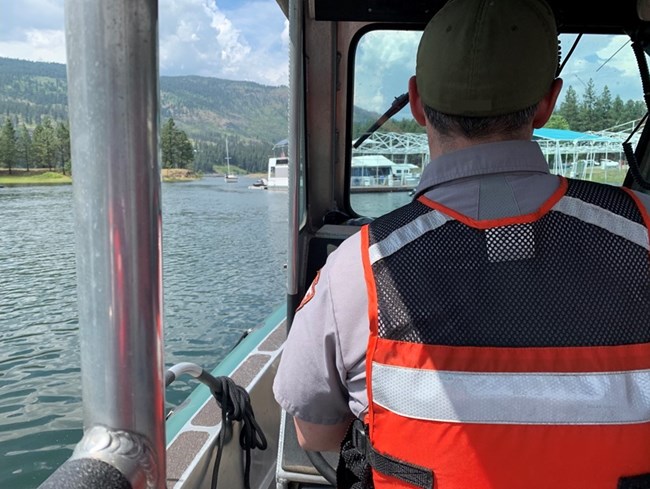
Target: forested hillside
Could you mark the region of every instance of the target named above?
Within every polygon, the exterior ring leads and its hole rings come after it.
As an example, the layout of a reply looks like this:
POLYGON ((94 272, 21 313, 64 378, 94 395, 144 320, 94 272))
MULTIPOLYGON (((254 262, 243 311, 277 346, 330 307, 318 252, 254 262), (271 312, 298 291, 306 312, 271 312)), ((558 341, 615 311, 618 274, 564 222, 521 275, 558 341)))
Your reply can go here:
MULTIPOLYGON (((288 92, 286 87, 270 87, 254 83, 193 76, 178 77, 161 77, 161 126, 170 118, 174 119, 176 127, 186 132, 197 150, 194 165, 199 170, 210 171, 212 166, 222 164, 225 157, 225 139, 228 138, 231 164, 249 171, 266 171, 267 160, 275 143, 287 137, 288 92)), ((65 66, 60 64, 35 62, 4 58, 0 58, 0 112, 3 122, 6 117, 10 118, 16 130, 24 124, 31 132, 44 121, 51 119, 54 123, 67 122, 67 87, 65 66)))
MULTIPOLYGON (((191 167, 196 170, 211 171, 214 165, 223 165, 225 161, 225 142, 228 138, 230 164, 251 172, 265 172, 268 158, 275 143, 288 137, 288 87, 271 87, 255 83, 194 76, 164 77, 160 79, 161 91, 161 128, 171 122, 171 141, 184 141, 189 137, 185 150, 192 158, 191 167)), ((37 160, 42 160, 41 154, 57 155, 56 166, 64 167, 67 148, 67 87, 65 66, 60 64, 25 61, 0 57, 0 121, 7 140, 13 132, 16 167, 28 167, 32 152, 37 160), (11 127, 5 124, 7 117, 11 122, 11 127), (34 140, 35 146, 29 147, 30 140, 34 140), (60 136, 52 135, 55 128, 60 136)), ((563 101, 557 108, 547 127, 585 131, 598 131, 641 118, 646 111, 642 100, 623 101, 619 96, 613 97, 607 86, 598 89, 590 79, 580 97, 571 86, 566 87, 563 101)), ((378 114, 354 107, 354 138, 362 134, 378 118, 378 114)), ((402 120, 390 120, 382 127, 381 131, 414 132, 424 131, 410 117, 402 120)), ((0 167, 6 158, 0 154, 0 167)))

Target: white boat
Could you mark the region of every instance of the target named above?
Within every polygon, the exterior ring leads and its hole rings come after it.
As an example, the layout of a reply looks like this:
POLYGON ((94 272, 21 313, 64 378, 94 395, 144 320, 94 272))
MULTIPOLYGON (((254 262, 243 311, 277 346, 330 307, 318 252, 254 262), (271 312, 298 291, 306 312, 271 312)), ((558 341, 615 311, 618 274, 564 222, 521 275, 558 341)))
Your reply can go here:
MULTIPOLYGON (((274 400, 271 387, 293 314, 330 251, 359 229, 353 225, 325 223, 332 211, 356 215, 350 203, 353 119, 355 77, 363 78, 362 70, 355 71, 356 48, 364 42, 364 33, 372 32, 373 46, 395 46, 393 35, 420 30, 444 2, 424 4, 393 0, 277 0, 289 21, 289 40, 291 53, 288 157, 273 159, 267 187, 287 186, 290 212, 287 272, 287 301, 240 341, 220 364, 210 372, 190 363, 177 364, 165 373, 163 355, 161 181, 158 157, 159 101, 157 38, 157 0, 113 0, 109 2, 66 0, 65 7, 70 104, 69 109, 75 184, 78 295, 84 412, 84 434, 71 457, 40 488, 45 489, 68 487, 203 489, 208 488, 300 489, 335 486, 336 454, 322 456, 300 450, 292 423, 274 400), (166 419, 163 386, 189 376, 203 383, 166 419), (221 406, 237 403, 247 415, 240 421, 224 416, 221 406), (248 393, 249 397, 224 398, 226 390, 248 393), (247 444, 240 446, 240 433, 247 444)), ((594 8, 579 0, 551 0, 569 33, 633 33, 642 46, 650 42, 650 25, 637 17, 637 0, 621 0, 594 8)), ((639 175, 650 175, 649 125, 636 149, 639 175)), ((650 188, 649 184, 628 174, 626 186, 650 188)), ((650 19, 648 3, 638 2, 641 14, 650 19)), ((378 69, 368 75, 375 84, 378 69)), ((407 72, 399 65, 406 87, 407 72)))
POLYGON ((416 186, 419 181, 419 173, 415 172, 420 168, 416 165, 405 163, 395 163, 388 158, 382 155, 361 155, 352 157, 350 187, 352 192, 383 192, 410 191, 416 186))
POLYGON ((265 190, 268 188, 268 184, 267 179, 263 178, 257 180, 252 184, 248 186, 249 189, 260 190, 265 190))
POLYGON ((224 179, 226 183, 236 183, 238 180, 238 176, 235 174, 231 173, 230 168, 230 159, 228 149, 228 141, 226 138, 226 155, 225 160, 227 164, 227 170, 225 176, 224 174, 224 179))
POLYGON ((289 186, 289 158, 285 156, 283 157, 271 157, 268 161, 268 166, 267 187, 271 190, 282 189, 286 190, 289 186))

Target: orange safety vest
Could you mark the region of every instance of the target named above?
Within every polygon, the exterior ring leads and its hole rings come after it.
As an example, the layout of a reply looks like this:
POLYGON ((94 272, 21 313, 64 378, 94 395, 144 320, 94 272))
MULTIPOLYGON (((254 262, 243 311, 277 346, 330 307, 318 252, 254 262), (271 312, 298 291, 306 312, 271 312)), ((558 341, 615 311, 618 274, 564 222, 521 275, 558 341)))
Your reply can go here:
POLYGON ((648 214, 632 191, 564 178, 559 189, 536 213, 490 221, 473 220, 424 197, 362 228, 362 246, 369 299, 370 335, 366 366, 369 412, 366 418, 373 454, 373 477, 375 489, 427 487, 432 480, 434 489, 599 489, 650 488, 650 246, 648 214))

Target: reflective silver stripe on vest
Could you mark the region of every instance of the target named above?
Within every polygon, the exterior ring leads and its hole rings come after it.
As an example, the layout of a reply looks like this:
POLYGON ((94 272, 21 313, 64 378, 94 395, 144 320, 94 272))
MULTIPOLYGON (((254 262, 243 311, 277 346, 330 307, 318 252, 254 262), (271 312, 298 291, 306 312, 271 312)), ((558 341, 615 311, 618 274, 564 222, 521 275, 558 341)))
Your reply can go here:
MULTIPOLYGON (((648 231, 644 225, 631 221, 619 215, 597 206, 572 197, 565 196, 556 203, 552 210, 577 218, 583 221, 597 226, 632 242, 650 251, 650 245, 648 231)), ((402 227, 397 229, 381 241, 370 246, 369 251, 370 264, 372 264, 394 253, 407 244, 417 239, 427 232, 435 229, 454 219, 436 210, 434 210, 419 217, 402 227)))
POLYGON ((372 384, 373 402, 401 416, 418 419, 462 423, 576 425, 611 424, 630 424, 650 421, 650 370, 601 373, 506 373, 439 371, 391 366, 372 362, 372 384))
POLYGON ((629 220, 617 214, 597 206, 572 197, 564 196, 553 208, 553 210, 579 219, 590 224, 595 225, 645 248, 646 250, 650 250, 649 237, 647 228, 641 224, 629 220))
POLYGON ((370 263, 373 264, 380 260, 389 256, 397 251, 403 246, 417 239, 427 232, 440 227, 452 218, 436 210, 434 210, 419 217, 402 227, 397 229, 381 241, 370 246, 369 253, 370 263))

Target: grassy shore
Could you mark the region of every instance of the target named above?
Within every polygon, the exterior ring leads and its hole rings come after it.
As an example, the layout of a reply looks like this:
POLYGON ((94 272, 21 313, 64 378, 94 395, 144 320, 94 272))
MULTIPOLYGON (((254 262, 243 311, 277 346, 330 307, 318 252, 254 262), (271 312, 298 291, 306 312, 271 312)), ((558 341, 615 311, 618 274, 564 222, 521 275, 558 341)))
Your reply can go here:
POLYGON ((29 171, 21 170, 15 170, 10 173, 6 171, 0 171, 0 186, 31 185, 52 185, 69 184, 73 181, 70 176, 55 172, 36 170, 29 171))
POLYGON ((162 169, 162 178, 164 182, 183 182, 195 180, 202 178, 200 174, 195 173, 190 170, 184 169, 162 169))
MULTIPOLYGON (((22 186, 49 185, 72 184, 72 178, 68 175, 64 175, 60 173, 40 169, 27 171, 22 169, 14 170, 10 173, 6 170, 0 170, 0 186, 22 186)), ((188 170, 178 169, 162 169, 162 176, 164 182, 174 182, 191 181, 201 178, 201 176, 188 170)))
MULTIPOLYGON (((70 176, 41 169, 26 171, 22 169, 14 170, 10 173, 6 170, 0 170, 0 186, 58 185, 65 184, 69 184, 73 181, 70 176)), ((593 169, 593 174, 589 169, 586 176, 587 178, 597 182, 607 183, 613 185, 621 185, 627 172, 627 166, 610 168, 597 167, 593 169)), ((162 176, 164 182, 179 182, 196 180, 202 178, 202 175, 193 173, 189 170, 177 169, 162 169, 162 176)), ((258 174, 239 174, 255 179, 266 178, 266 174, 260 173, 258 174)))

